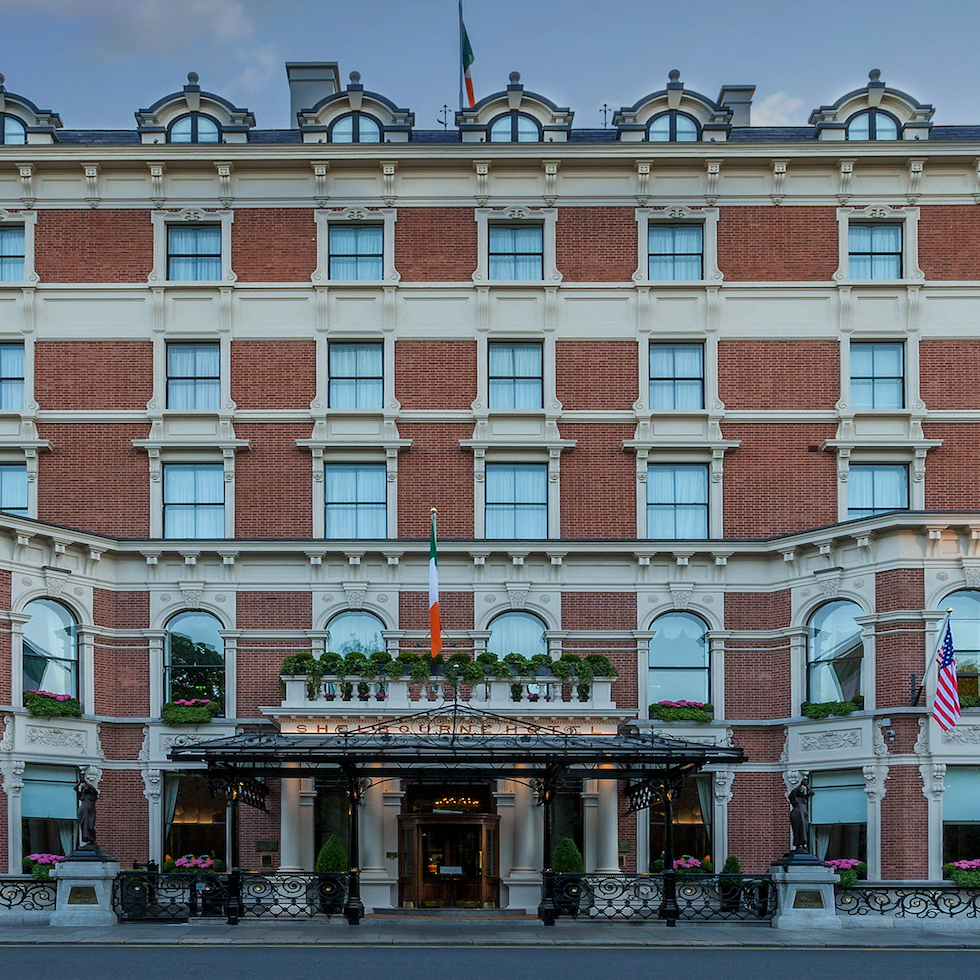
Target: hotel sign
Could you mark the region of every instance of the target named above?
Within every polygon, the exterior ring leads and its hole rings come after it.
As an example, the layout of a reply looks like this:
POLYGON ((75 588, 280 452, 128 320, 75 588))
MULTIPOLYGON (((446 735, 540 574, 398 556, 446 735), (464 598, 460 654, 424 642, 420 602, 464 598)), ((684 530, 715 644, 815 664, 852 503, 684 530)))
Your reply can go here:
POLYGON ((279 715, 276 719, 283 734, 321 736, 327 734, 353 733, 369 729, 371 734, 412 735, 511 736, 527 734, 585 735, 616 734, 620 718, 549 717, 537 716, 532 720, 525 718, 495 718, 480 714, 469 715, 462 712, 454 715, 436 714, 430 716, 408 715, 402 718, 389 716, 362 717, 279 715))

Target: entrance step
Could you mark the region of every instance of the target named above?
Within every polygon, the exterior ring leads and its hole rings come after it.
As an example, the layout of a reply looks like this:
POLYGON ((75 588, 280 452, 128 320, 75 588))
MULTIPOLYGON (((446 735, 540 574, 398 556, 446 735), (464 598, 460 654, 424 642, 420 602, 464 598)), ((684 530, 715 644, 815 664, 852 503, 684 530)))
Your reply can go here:
POLYGON ((529 914, 525 909, 492 909, 456 908, 373 908, 371 915, 381 917, 447 919, 537 919, 536 914, 529 914))

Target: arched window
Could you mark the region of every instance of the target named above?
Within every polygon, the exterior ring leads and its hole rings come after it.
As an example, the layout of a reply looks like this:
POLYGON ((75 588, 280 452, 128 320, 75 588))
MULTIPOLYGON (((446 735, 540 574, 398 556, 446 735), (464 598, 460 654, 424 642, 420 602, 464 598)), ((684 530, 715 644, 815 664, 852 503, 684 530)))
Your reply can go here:
POLYGON ((35 690, 78 698, 78 653, 76 620, 66 607, 50 599, 42 598, 31 601, 25 606, 24 613, 32 618, 23 626, 23 691, 35 690))
POLYGON ((211 117, 198 112, 192 112, 178 118, 171 124, 169 132, 169 142, 182 144, 201 143, 220 143, 220 127, 217 121, 211 117))
POLYGON ((948 596, 940 605, 953 608, 950 620, 952 630, 958 677, 958 688, 960 697, 979 695, 978 681, 980 677, 980 590, 960 590, 948 596))
POLYGON ((648 140, 657 142, 697 141, 699 137, 699 125, 693 117, 681 112, 670 110, 654 117, 650 123, 648 131, 648 140))
POLYGON ((493 619, 489 626, 491 633, 488 643, 488 650, 496 654, 501 659, 510 653, 517 653, 527 658, 548 652, 545 634, 546 627, 543 621, 533 614, 522 612, 506 612, 493 619))
POLYGON ((879 110, 868 110, 852 116, 847 123, 847 139, 856 141, 895 140, 899 139, 899 126, 897 120, 889 114, 879 110))
POLYGON ((351 611, 337 614, 328 624, 329 635, 328 650, 342 654, 357 652, 369 655, 374 652, 386 650, 386 644, 381 632, 386 628, 381 619, 370 613, 362 611, 351 611))
POLYGON ((656 632, 649 644, 648 667, 648 694, 650 703, 683 700, 710 703, 709 648, 706 623, 695 615, 684 612, 670 612, 658 617, 649 627, 656 632))
POLYGON ((225 695, 225 667, 224 644, 220 631, 223 627, 220 621, 209 613, 195 610, 177 614, 168 622, 165 655, 165 687, 166 701, 204 699, 219 702, 219 715, 224 715, 225 695))
POLYGON ((489 142, 540 142, 542 138, 542 132, 540 124, 532 116, 514 111, 506 113, 493 120, 489 127, 489 142))
POLYGON ((0 144, 11 145, 22 145, 26 144, 26 129, 24 123, 16 117, 5 113, 0 113, 0 144))
POLYGON ((379 122, 371 116, 359 111, 355 111, 340 117, 334 121, 330 129, 330 141, 336 143, 381 143, 381 127, 379 122))
POLYGON ((855 603, 843 599, 824 604, 810 617, 807 652, 807 702, 847 701, 861 694, 861 671, 863 656, 862 627, 855 621, 855 617, 862 615, 862 609, 855 603))

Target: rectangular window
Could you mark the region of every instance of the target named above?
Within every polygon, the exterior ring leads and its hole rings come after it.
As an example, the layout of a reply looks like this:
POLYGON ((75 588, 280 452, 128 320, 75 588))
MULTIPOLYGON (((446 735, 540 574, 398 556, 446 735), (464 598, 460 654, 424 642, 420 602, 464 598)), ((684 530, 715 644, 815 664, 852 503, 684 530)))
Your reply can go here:
POLYGON ((6 464, 0 466, 0 510, 12 514, 23 517, 28 517, 28 482, 26 465, 20 464, 6 464))
POLYGON ((330 224, 328 234, 329 278, 336 280, 383 280, 383 225, 340 225, 330 224))
POLYGON ((381 409, 383 405, 383 344, 338 343, 329 344, 329 407, 337 409, 381 409))
POLYGON ((704 407, 703 388, 704 364, 703 346, 699 344, 650 344, 650 404, 652 410, 699 410, 704 407))
POLYGON ((649 265, 648 275, 651 280, 701 280, 703 276, 703 227, 699 224, 665 225, 650 222, 648 233, 649 265))
POLYGON ((0 226, 0 282, 18 282, 23 281, 25 272, 25 233, 24 226, 0 226))
POLYGON ((874 280, 893 280, 902 278, 902 226, 897 224, 866 224, 850 223, 848 228, 849 236, 849 274, 851 279, 874 280))
POLYGON ((708 537, 708 466, 700 464, 658 464, 648 466, 647 485, 647 537, 654 539, 702 539, 708 537))
POLYGON ((167 226, 168 256, 168 281, 221 281, 221 225, 202 225, 172 224, 167 226))
POLYGON ((220 406, 220 345, 215 343, 187 344, 172 344, 167 344, 167 408, 182 410, 218 410, 220 406))
POLYGON ((943 826, 943 863, 973 859, 980 851, 980 768, 968 766, 951 765, 946 768, 945 791, 942 796, 943 826))
POLYGON ((39 853, 68 855, 74 848, 76 835, 77 800, 75 790, 79 772, 73 767, 64 767, 27 764, 24 770, 21 794, 22 829, 22 857, 39 853))
POLYGON ((543 407, 543 349, 540 343, 490 343, 488 347, 489 385, 489 408, 494 409, 539 409, 543 407))
POLYGON ((904 351, 902 343, 852 343, 850 348, 851 360, 851 406, 856 409, 900 409, 904 407, 904 351))
POLYGON ((382 539, 387 537, 387 477, 385 464, 325 464, 325 538, 353 538, 382 539))
POLYGON ((849 468, 848 487, 848 519, 855 519, 898 510, 909 509, 908 482, 908 467, 901 464, 851 464, 849 468))
POLYGON ((547 537, 547 464, 486 464, 486 479, 485 534, 487 538, 526 539, 543 539, 547 537))
POLYGON ((824 860, 854 858, 865 861, 867 857, 866 834, 868 803, 862 770, 838 770, 813 773, 811 777, 812 798, 810 808, 811 830, 811 851, 824 860))
POLYGON ((24 400, 25 357, 23 344, 0 344, 0 411, 17 411, 24 408, 24 400))
POLYGON ((538 281, 543 279, 543 227, 539 225, 510 225, 490 224, 488 228, 489 255, 489 276, 491 280, 538 281))
POLYGON ((189 538, 212 539, 225 538, 224 515, 224 470, 222 464, 169 464, 164 467, 164 538, 189 538))

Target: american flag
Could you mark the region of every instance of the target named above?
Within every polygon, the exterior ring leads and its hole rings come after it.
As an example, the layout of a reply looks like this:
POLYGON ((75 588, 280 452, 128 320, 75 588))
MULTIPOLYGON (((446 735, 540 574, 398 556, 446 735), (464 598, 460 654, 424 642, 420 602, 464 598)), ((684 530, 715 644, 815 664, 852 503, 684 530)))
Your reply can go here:
POLYGON ((949 616, 947 615, 937 648, 936 657, 938 668, 938 678, 933 710, 933 718, 944 731, 948 731, 956 725, 961 713, 959 700, 955 656, 949 616))

